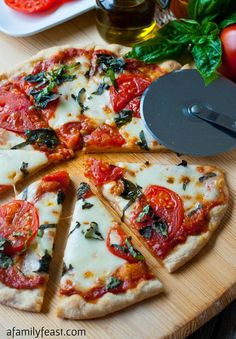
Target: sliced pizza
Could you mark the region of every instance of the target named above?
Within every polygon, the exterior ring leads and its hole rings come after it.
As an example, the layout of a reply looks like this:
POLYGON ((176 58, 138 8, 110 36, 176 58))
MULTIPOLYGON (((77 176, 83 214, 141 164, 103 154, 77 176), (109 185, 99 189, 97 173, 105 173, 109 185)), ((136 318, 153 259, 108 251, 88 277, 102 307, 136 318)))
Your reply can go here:
POLYGON ((41 310, 49 272, 49 266, 52 255, 54 239, 61 212, 66 190, 69 183, 69 177, 67 172, 61 171, 44 176, 41 180, 35 182, 29 186, 14 200, 0 206, 0 303, 23 310, 37 312, 41 310))
POLYGON ((88 159, 85 172, 86 176, 91 179, 101 189, 104 196, 156 258, 171 272, 175 270, 191 259, 209 240, 212 234, 220 223, 228 205, 228 193, 223 172, 217 168, 210 166, 189 165, 184 161, 178 165, 164 165, 147 163, 143 164, 137 163, 119 163, 115 166, 95 159, 88 159))
POLYGON ((157 294, 162 290, 162 285, 149 268, 143 256, 138 250, 133 247, 131 238, 122 230, 121 225, 117 223, 98 198, 92 192, 88 183, 81 183, 77 192, 77 200, 71 224, 64 256, 64 264, 62 276, 60 284, 60 290, 58 310, 58 316, 63 318, 76 319, 84 319, 100 317, 126 307, 139 301, 157 294))

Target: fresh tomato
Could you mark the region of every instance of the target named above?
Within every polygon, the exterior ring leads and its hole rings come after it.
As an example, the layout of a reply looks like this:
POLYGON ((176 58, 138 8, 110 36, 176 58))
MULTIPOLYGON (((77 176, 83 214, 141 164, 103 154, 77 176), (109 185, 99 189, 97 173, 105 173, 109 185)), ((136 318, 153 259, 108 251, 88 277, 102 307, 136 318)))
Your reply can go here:
POLYGON ((49 9, 58 2, 55 0, 5 0, 5 2, 8 6, 17 11, 29 14, 41 12, 49 9))
POLYGON ((26 201, 19 200, 15 200, 11 202, 0 207, 0 236, 6 239, 8 241, 4 247, 4 252, 7 254, 12 254, 20 252, 25 248, 27 249, 29 245, 36 235, 38 231, 39 225, 38 213, 34 205, 26 201))
POLYGON ((66 145, 69 148, 75 149, 79 148, 80 144, 80 133, 81 123, 79 122, 70 122, 62 126, 58 132, 66 145))
POLYGON ((175 192, 164 187, 155 185, 152 185, 145 190, 144 195, 148 203, 152 208, 155 214, 167 223, 169 228, 168 233, 174 231, 180 227, 183 221, 184 213, 183 205, 182 200, 175 192))
POLYGON ((143 93, 146 89, 151 83, 150 79, 147 78, 141 75, 135 75, 131 74, 127 75, 123 74, 118 77, 117 82, 118 89, 117 89, 113 86, 111 86, 110 91, 110 96, 113 108, 116 112, 118 112, 125 108, 128 103, 136 97, 137 97, 143 94, 143 93))
POLYGON ((127 236, 120 227, 114 227, 109 229, 107 238, 106 245, 110 252, 116 256, 128 261, 128 262, 133 263, 137 262, 137 260, 127 251, 123 251, 121 247, 124 247, 125 245, 125 241, 127 237, 127 236), (119 242, 117 243, 113 243, 111 239, 111 235, 115 237, 115 239, 119 239, 119 242), (117 246, 112 246, 114 245, 119 245, 117 246))
POLYGON ((85 176, 89 178, 93 181, 95 185, 102 185, 109 182, 118 180, 119 179, 123 176, 123 169, 119 167, 115 166, 94 158, 90 158, 86 160, 85 172, 85 176))
POLYGON ((45 283, 45 277, 36 274, 29 276, 24 275, 16 266, 11 266, 6 269, 1 268, 0 271, 0 281, 5 285, 11 288, 18 289, 34 289, 45 283))
POLYGON ((101 126, 100 126, 89 135, 84 137, 84 141, 86 145, 90 146, 105 147, 119 147, 125 144, 126 142, 125 140, 119 132, 118 128, 115 126, 110 126, 105 124, 101 126))
POLYGON ((55 182, 59 184, 59 189, 64 191, 65 192, 67 190, 69 183, 70 180, 69 175, 66 171, 59 171, 51 174, 45 175, 42 180, 42 181, 47 182, 55 182))
POLYGON ((26 130, 30 130, 38 128, 45 127, 45 123, 41 122, 36 111, 34 109, 30 110, 32 105, 28 98, 15 87, 13 86, 8 86, 0 89, 0 126, 4 129, 20 133, 24 133, 26 130))
POLYGON ((222 30, 220 37, 221 39, 223 51, 222 60, 222 65, 220 68, 220 72, 225 76, 235 81, 236 81, 236 24, 232 24, 234 25, 229 26, 222 30))
POLYGON ((126 105, 125 109, 128 109, 132 111, 133 113, 133 117, 141 118, 140 113, 140 97, 137 97, 135 98, 129 102, 127 106, 126 105))

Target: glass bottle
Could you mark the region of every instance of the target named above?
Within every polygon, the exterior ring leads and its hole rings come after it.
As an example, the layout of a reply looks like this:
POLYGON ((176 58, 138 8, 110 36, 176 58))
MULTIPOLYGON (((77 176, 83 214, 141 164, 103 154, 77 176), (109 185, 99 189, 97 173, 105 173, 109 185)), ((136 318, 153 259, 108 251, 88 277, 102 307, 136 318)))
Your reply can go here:
POLYGON ((156 28, 156 23, 154 19, 156 0, 96 0, 97 21, 97 27, 100 34, 106 41, 113 43, 119 43, 125 45, 130 45, 149 38, 156 28))

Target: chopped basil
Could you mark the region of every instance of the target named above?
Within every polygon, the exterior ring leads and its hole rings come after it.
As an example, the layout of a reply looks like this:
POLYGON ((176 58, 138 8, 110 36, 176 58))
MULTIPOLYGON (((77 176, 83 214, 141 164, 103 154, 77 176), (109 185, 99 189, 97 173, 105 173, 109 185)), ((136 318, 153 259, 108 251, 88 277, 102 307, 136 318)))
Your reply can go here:
POLYGON ((141 222, 145 221, 145 217, 151 214, 149 213, 152 212, 152 209, 150 205, 146 205, 146 207, 145 205, 142 211, 138 216, 136 220, 137 222, 141 222))
POLYGON ((74 269, 74 268, 70 263, 68 267, 67 267, 65 263, 66 262, 63 262, 63 266, 62 275, 63 276, 70 271, 74 269))
POLYGON ((13 265, 13 261, 12 257, 8 256, 1 252, 0 253, 0 268, 6 269, 13 265))
POLYGON ((55 131, 53 129, 45 128, 40 128, 42 129, 31 130, 27 130, 25 133, 26 137, 26 141, 14 146, 10 149, 19 149, 26 146, 27 145, 31 144, 32 145, 36 144, 39 146, 45 146, 49 148, 53 148, 57 146, 60 142, 57 136, 55 131))
POLYGON ((132 238, 131 237, 127 237, 125 241, 125 245, 127 246, 128 250, 132 257, 133 257, 137 260, 142 261, 144 260, 144 256, 137 250, 132 246, 131 242, 130 242, 132 238))
POLYGON ((55 87, 65 82, 72 81, 76 78, 76 75, 73 75, 67 72, 81 64, 79 62, 74 64, 68 65, 64 65, 57 69, 49 71, 44 71, 39 73, 35 75, 31 74, 25 77, 25 79, 27 82, 35 84, 34 88, 28 93, 33 96, 35 101, 35 106, 40 108, 45 109, 50 102, 57 100, 61 96, 57 93, 55 93, 55 87))
POLYGON ((90 185, 84 182, 81 182, 78 189, 77 190, 77 200, 82 199, 83 199, 83 197, 86 193, 90 191, 90 185))
POLYGON ((152 226, 146 226, 140 229, 139 230, 140 235, 147 239, 151 239, 152 235, 152 230, 153 230, 152 226))
POLYGON ((101 83, 96 91, 91 94, 98 95, 102 95, 104 91, 104 90, 108 90, 110 87, 109 85, 103 82, 104 83, 101 83))
POLYGON ((110 69, 117 73, 123 71, 124 67, 125 69, 126 64, 123 58, 118 58, 114 56, 106 54, 97 54, 97 58, 96 62, 100 71, 104 71, 105 72, 109 69, 110 69))
POLYGON ((20 168, 21 173, 22 172, 24 177, 28 176, 29 174, 29 173, 27 169, 29 164, 25 162, 22 162, 22 166, 20 168))
POLYGON ((180 163, 176 166, 180 166, 187 167, 187 165, 188 165, 186 160, 182 160, 181 163, 180 163))
POLYGON ((217 176, 217 174, 215 173, 211 172, 209 173, 205 174, 207 175, 202 176, 199 178, 199 182, 201 183, 210 178, 217 176))
POLYGON ((10 243, 11 242, 7 239, 1 236, 0 237, 0 252, 3 251, 4 251, 6 245, 10 243))
POLYGON ((84 234, 86 239, 93 239, 100 240, 104 240, 104 239, 101 233, 99 232, 98 225, 96 222, 92 222, 91 221, 90 226, 85 232, 82 233, 84 234))
POLYGON ((117 83, 114 71, 112 69, 108 69, 106 73, 106 78, 107 76, 110 80, 113 86, 114 86, 117 92, 118 89, 118 83, 117 83))
POLYGON ((190 183, 190 179, 187 177, 185 177, 183 183, 183 190, 186 190, 188 184, 190 183))
POLYGON ((159 234, 166 238, 167 236, 168 238, 168 224, 164 221, 160 219, 159 220, 155 220, 152 225, 153 230, 157 232, 159 234))
POLYGON ((140 141, 138 142, 137 143, 138 146, 143 149, 147 151, 149 151, 149 149, 147 141, 143 130, 142 129, 139 135, 140 141))
POLYGON ((124 246, 116 244, 111 244, 111 246, 115 248, 124 253, 128 254, 128 253, 137 260, 142 261, 144 260, 144 258, 143 256, 138 250, 134 249, 130 241, 131 241, 132 238, 131 237, 127 237, 125 241, 125 245, 124 246))
POLYGON ((46 250, 44 255, 39 261, 39 267, 37 271, 33 271, 35 272, 42 273, 48 273, 49 271, 49 267, 51 259, 51 254, 50 256, 47 250, 46 250))
POLYGON ((123 281, 115 277, 110 277, 106 286, 106 289, 107 291, 112 290, 122 285, 123 283, 123 281))
POLYGON ((196 213, 203 208, 203 205, 199 203, 197 207, 193 210, 188 213, 189 218, 190 217, 194 215, 196 213))
POLYGON ((94 205, 91 203, 85 201, 83 205, 82 204, 82 209, 89 209, 93 207, 94 205))
POLYGON ((44 224, 40 225, 40 226, 38 230, 38 234, 37 234, 39 238, 40 236, 40 239, 43 235, 45 229, 54 228, 58 227, 57 226, 57 224, 44 224))
POLYGON ((120 179, 122 180, 124 187, 124 189, 120 196, 126 200, 129 200, 128 204, 124 207, 122 217, 121 219, 123 220, 124 219, 124 215, 127 209, 142 195, 142 188, 138 185, 136 185, 130 181, 124 178, 120 179))
POLYGON ((76 224, 74 228, 69 232, 68 237, 77 229, 79 229, 81 225, 80 222, 76 221, 76 224))
POLYGON ((128 109, 125 109, 121 111, 115 116, 114 121, 116 124, 118 128, 119 128, 128 123, 131 122, 133 114, 133 111, 128 109))
POLYGON ((57 204, 59 205, 63 203, 65 199, 65 197, 66 197, 64 192, 61 190, 59 190, 57 196, 57 204))
POLYGON ((28 188, 27 188, 23 190, 22 195, 22 200, 27 200, 28 194, 28 188))
POLYGON ((71 97, 78 103, 82 110, 82 113, 87 110, 88 110, 88 107, 86 106, 84 106, 84 96, 86 92, 86 90, 87 89, 84 88, 80 89, 80 90, 77 95, 71 94, 71 97))

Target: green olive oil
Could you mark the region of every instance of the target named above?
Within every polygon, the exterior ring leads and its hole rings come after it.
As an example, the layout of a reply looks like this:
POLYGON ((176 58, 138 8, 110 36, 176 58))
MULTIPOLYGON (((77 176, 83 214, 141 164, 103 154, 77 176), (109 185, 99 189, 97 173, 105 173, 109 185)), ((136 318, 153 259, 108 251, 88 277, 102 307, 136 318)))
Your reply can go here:
POLYGON ((156 29, 156 24, 154 20, 155 4, 155 0, 96 0, 97 6, 96 5, 97 16, 97 27, 100 34, 106 41, 113 43, 119 43, 125 45, 130 45, 149 38, 156 29))

